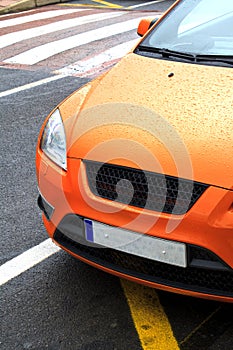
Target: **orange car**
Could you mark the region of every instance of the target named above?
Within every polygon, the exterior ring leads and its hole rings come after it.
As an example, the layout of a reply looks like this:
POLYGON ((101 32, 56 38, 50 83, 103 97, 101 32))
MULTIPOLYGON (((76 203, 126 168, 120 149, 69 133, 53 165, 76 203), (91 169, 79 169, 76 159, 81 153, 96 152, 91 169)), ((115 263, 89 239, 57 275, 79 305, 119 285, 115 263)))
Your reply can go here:
POLYGON ((75 92, 53 110, 45 121, 39 136, 36 156, 37 178, 40 193, 38 203, 43 212, 43 220, 49 235, 55 243, 78 259, 112 274, 167 291, 233 303, 233 99, 232 95, 233 81, 233 1, 183 0, 177 2, 148 30, 151 21, 142 20, 138 28, 138 33, 144 36, 136 46, 108 72, 75 92))

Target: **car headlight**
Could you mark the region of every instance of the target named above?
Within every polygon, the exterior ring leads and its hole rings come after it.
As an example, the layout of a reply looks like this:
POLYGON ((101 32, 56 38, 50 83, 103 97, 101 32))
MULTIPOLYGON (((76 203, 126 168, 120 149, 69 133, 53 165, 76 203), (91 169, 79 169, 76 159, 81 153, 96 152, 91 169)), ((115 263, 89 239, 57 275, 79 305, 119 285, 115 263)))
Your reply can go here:
POLYGON ((44 153, 59 166, 66 170, 67 166, 66 141, 65 132, 62 119, 58 108, 51 115, 47 122, 42 135, 41 142, 41 148, 44 153))

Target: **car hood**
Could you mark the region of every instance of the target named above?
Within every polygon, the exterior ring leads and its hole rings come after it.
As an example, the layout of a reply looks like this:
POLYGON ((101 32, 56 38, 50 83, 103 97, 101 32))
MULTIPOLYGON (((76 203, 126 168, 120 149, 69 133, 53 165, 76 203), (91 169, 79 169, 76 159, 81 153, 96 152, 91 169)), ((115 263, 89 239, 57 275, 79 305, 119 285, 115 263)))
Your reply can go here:
MULTIPOLYGON (((121 60, 117 65, 101 78, 92 84, 80 111, 68 133, 68 157, 80 158, 129 166, 189 179, 226 188, 233 188, 233 99, 232 95, 233 81, 232 68, 227 68, 169 61, 145 57, 130 53, 121 60)), ((73 97, 72 102, 68 99, 61 107, 61 111, 73 108, 76 112, 75 97, 73 97)))

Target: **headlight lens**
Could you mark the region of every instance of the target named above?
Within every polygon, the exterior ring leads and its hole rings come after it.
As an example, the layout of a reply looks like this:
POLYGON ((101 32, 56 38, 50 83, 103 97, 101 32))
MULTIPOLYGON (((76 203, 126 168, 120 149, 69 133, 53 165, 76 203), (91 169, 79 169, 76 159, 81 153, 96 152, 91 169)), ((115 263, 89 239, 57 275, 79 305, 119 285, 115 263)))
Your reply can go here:
POLYGON ((41 141, 41 148, 44 153, 59 166, 66 170, 67 168, 66 145, 66 140, 64 128, 62 120, 60 113, 57 108, 50 117, 44 129, 41 141))

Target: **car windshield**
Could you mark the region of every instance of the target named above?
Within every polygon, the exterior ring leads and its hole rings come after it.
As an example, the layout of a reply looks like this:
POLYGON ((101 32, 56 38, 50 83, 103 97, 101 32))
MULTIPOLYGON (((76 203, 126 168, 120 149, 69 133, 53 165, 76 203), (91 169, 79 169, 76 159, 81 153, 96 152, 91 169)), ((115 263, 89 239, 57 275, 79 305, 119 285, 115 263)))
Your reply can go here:
POLYGON ((140 46, 147 48, 164 50, 193 55, 207 55, 212 57, 217 56, 233 56, 233 0, 183 0, 171 11, 145 39, 141 42, 140 46))

